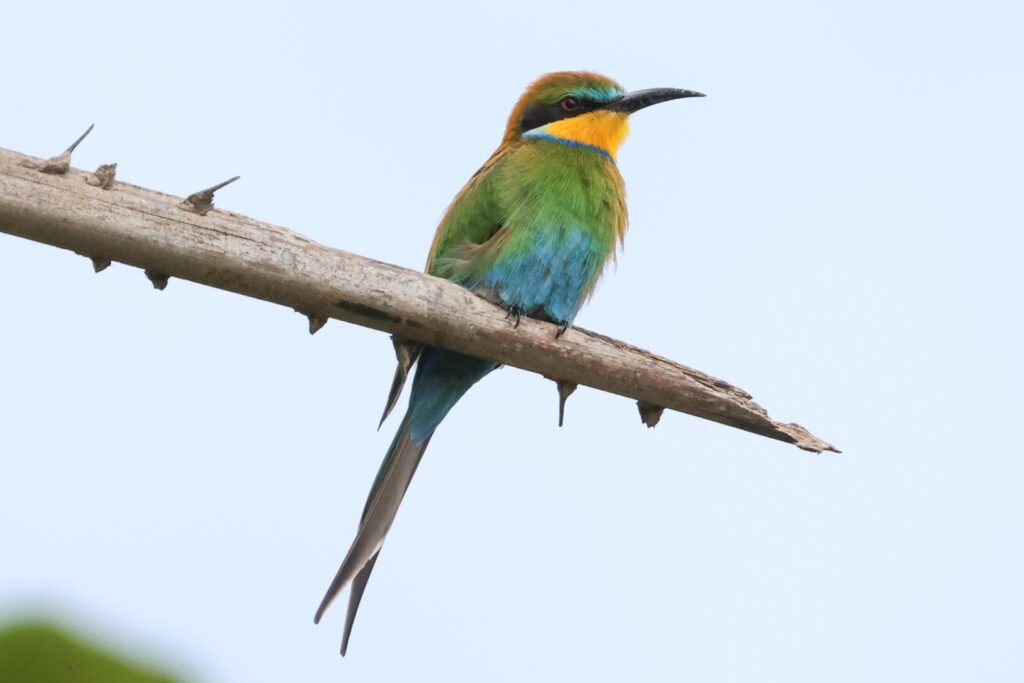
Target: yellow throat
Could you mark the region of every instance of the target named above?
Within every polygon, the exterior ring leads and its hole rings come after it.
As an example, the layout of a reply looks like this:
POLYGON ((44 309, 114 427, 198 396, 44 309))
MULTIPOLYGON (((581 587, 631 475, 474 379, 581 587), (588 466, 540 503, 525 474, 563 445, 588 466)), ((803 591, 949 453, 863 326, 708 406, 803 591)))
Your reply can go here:
POLYGON ((549 123, 541 129, 548 135, 564 140, 598 148, 604 151, 614 159, 620 146, 629 133, 628 114, 603 110, 599 110, 549 123))

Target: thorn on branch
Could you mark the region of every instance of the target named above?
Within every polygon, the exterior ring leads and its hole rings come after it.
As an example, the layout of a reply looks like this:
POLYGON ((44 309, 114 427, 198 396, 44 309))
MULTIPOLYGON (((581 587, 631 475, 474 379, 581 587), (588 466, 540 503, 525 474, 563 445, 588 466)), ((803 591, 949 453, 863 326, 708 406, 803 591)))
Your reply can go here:
POLYGON ((241 176, 235 176, 225 181, 190 195, 180 204, 180 208, 205 216, 213 207, 213 200, 215 192, 238 180, 241 176))
POLYGON ((94 128, 94 124, 91 124, 85 132, 77 139, 61 154, 45 161, 37 168, 41 172, 51 174, 62 175, 66 173, 70 166, 71 155, 77 147, 94 128))
POLYGON ((321 329, 327 324, 328 320, 327 318, 310 315, 307 314, 309 325, 309 334, 313 335, 321 329))
POLYGON ((401 394, 409 372, 423 348, 423 344, 397 336, 392 334, 391 338, 398 363, 384 411, 378 426, 378 431, 391 412, 401 394))
POLYGON ((637 401, 637 404, 642 422, 649 428, 655 427, 659 423, 665 407, 658 406, 642 401, 637 401))
POLYGON ((87 175, 85 180, 87 184, 99 187, 104 190, 109 190, 113 187, 116 175, 117 163, 111 163, 109 164, 103 164, 98 167, 95 172, 87 175))
POLYGON ((80 256, 90 259, 93 265, 94 273, 98 273, 110 266, 112 262, 111 260, 104 257, 89 256, 88 254, 76 251, 75 253, 80 256))
POLYGON ((147 269, 145 272, 146 277, 150 280, 154 288, 161 291, 165 289, 168 284, 170 276, 147 269))
MULTIPOLYGON (((578 384, 561 380, 554 380, 556 384, 559 397, 559 413, 558 426, 562 427, 564 423, 564 409, 567 398, 578 388, 578 384)), ((547 379, 554 379, 549 377, 547 379)))

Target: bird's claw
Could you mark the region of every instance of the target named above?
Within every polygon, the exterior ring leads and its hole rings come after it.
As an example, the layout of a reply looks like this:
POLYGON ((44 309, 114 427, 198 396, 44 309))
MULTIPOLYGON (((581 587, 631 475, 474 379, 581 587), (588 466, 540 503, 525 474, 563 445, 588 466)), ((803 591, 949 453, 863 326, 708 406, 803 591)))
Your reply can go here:
POLYGON ((570 323, 566 320, 561 322, 558 326, 556 333, 555 338, 558 339, 566 332, 569 327, 570 323))
POLYGON ((508 307, 507 311, 506 320, 510 318, 514 318, 514 329, 517 329, 520 323, 522 312, 519 306, 512 306, 508 307))

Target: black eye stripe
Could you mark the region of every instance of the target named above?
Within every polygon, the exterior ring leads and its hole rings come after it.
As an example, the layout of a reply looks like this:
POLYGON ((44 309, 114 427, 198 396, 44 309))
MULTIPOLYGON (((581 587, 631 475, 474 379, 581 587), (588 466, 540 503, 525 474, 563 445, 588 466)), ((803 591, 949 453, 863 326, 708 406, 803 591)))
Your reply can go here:
POLYGON ((569 118, 602 108, 603 103, 588 99, 576 98, 577 103, 575 108, 566 111, 562 104, 565 100, 565 98, 551 104, 538 103, 533 105, 526 110, 523 116, 520 127, 521 132, 525 132, 558 120, 569 118))

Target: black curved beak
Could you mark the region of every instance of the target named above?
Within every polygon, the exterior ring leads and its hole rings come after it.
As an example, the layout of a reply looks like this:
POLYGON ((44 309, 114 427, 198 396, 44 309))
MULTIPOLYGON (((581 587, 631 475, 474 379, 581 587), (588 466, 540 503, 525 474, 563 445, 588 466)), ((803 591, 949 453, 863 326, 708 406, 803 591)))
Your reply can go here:
POLYGON ((670 88, 654 88, 630 92, 605 106, 609 110, 627 113, 633 113, 641 109, 660 103, 676 99, 695 97, 705 97, 703 93, 690 90, 670 88))

